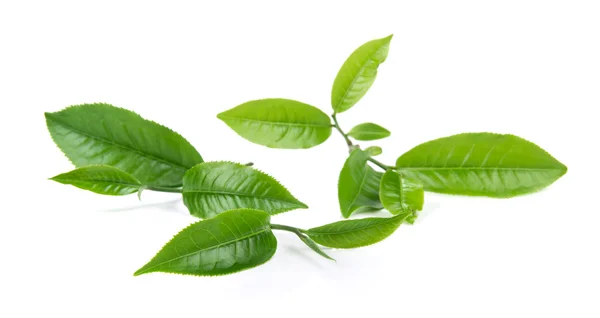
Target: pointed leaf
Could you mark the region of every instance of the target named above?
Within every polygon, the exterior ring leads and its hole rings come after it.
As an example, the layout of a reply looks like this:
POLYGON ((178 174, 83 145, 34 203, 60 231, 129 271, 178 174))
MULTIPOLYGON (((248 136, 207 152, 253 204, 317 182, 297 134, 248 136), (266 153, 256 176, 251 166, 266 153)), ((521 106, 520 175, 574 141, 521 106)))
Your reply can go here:
POLYGON ((163 247, 151 261, 135 272, 135 276, 152 272, 161 272, 205 276, 224 275, 255 267, 268 261, 275 253, 277 246, 277 241, 270 228, 270 214, 260 211, 246 209, 230 210, 213 218, 194 223, 175 235, 172 240, 163 247))
POLYGON ((348 136, 349 136, 357 140, 368 141, 382 139, 390 136, 390 131, 376 124, 372 123, 364 123, 358 125, 354 127, 348 132, 348 136))
POLYGON ((537 191, 551 184, 567 172, 567 168, 543 149, 531 142, 516 136, 490 133, 466 133, 429 141, 417 146, 398 158, 396 164, 397 169, 405 176, 423 183, 425 191, 453 194, 496 197, 510 197, 537 191))
POLYGON ((355 212, 379 210, 383 207, 379 198, 379 190, 382 173, 376 171, 368 165, 367 161, 369 157, 365 152, 359 149, 354 149, 346 161, 339 177, 338 186, 338 197, 342 214, 346 219, 355 212))
POLYGON ((307 230, 305 233, 316 242, 321 245, 336 248, 355 248, 370 245, 381 241, 391 235, 400 225, 406 217, 406 215, 401 214, 388 218, 368 218, 352 220, 344 220, 314 228, 307 230))
POLYGON ((313 147, 322 143, 331 136, 332 128, 331 121, 327 115, 316 107, 296 101, 287 99, 263 99, 248 102, 221 113, 217 117, 223 121, 231 128, 242 137, 254 143, 273 148, 297 149, 313 147))
POLYGON ((424 202, 424 195, 423 186, 419 183, 403 177, 399 174, 391 170, 387 170, 384 174, 381 180, 380 193, 380 199, 385 209, 395 215, 402 214, 412 214, 413 212, 422 210, 424 202))
POLYGON ((381 154, 382 154, 382 148, 378 146, 370 146, 364 150, 368 155, 374 157, 372 156, 377 156, 381 154))
POLYGON ((72 185, 82 189, 91 191, 99 194, 110 195, 125 195, 137 192, 142 186, 140 182, 134 177, 129 174, 111 166, 106 166, 99 165, 95 166, 89 166, 76 169, 72 171, 55 176, 51 180, 64 184, 72 185))
POLYGON ((58 112, 45 114, 47 126, 54 141, 77 168, 90 165, 107 165, 112 166, 132 175, 144 184, 159 186, 180 186, 185 171, 196 164, 202 162, 202 157, 183 137, 171 130, 154 122, 145 119, 130 111, 107 104, 96 103, 72 106, 58 112))
POLYGON ((332 258, 323 251, 311 238, 307 236, 302 234, 298 234, 298 237, 310 248, 315 252, 327 259, 335 261, 336 260, 332 258))
POLYGON ((336 113, 341 113, 349 109, 353 106, 363 97, 374 82, 376 77, 379 65, 386 60, 392 35, 388 37, 367 42, 354 51, 343 64, 336 77, 333 84, 331 101, 333 109, 336 113))
POLYGON ((229 162, 207 162, 195 166, 186 173, 183 180, 183 199, 191 214, 201 218, 210 218, 224 211, 240 208, 250 208, 265 211, 272 215, 282 212, 300 208, 308 208, 305 204, 296 199, 288 190, 272 177, 251 167, 229 162))

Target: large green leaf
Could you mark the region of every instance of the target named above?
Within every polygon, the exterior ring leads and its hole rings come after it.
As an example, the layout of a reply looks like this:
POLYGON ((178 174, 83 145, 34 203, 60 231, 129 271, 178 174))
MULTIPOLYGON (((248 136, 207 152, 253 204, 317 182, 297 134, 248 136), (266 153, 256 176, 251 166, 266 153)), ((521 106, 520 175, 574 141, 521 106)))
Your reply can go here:
POLYGON ((90 165, 107 165, 116 167, 132 175, 143 184, 168 187, 180 186, 185 171, 198 163, 202 162, 202 157, 182 136, 167 128, 151 121, 144 119, 133 112, 106 104, 97 103, 72 106, 58 112, 45 114, 47 126, 54 141, 77 168, 90 165))
POLYGON ((358 125, 354 127, 348 132, 348 136, 349 136, 357 140, 368 141, 382 139, 390 136, 391 132, 383 127, 373 123, 364 123, 358 125))
POLYGON ((290 192, 275 179, 264 173, 250 167, 235 163, 227 162, 207 162, 195 166, 186 173, 183 179, 183 199, 191 214, 203 218, 210 218, 224 211, 240 208, 250 208, 265 211, 272 215, 278 213, 300 208, 308 208, 305 204, 296 199, 290 192))
POLYGON ((558 161, 543 149, 531 142, 516 136, 490 133, 466 133, 429 141, 417 146, 398 158, 396 164, 397 169, 406 177, 417 180, 423 184, 426 191, 453 194, 496 197, 510 197, 537 191, 551 184, 567 172, 567 167, 558 161))
POLYGON ((247 102, 221 113, 217 117, 223 121, 238 134, 251 142, 273 148, 283 148, 290 149, 309 148, 321 144, 331 135, 332 125, 328 116, 316 107, 296 101, 287 99, 261 99, 247 102))
POLYGON ((314 228, 305 231, 305 233, 316 242, 321 245, 336 248, 355 248, 370 245, 381 241, 391 235, 400 225, 406 217, 404 213, 388 218, 368 218, 352 220, 344 220, 314 228))
POLYGON ((353 106, 363 97, 374 82, 376 77, 379 65, 386 60, 392 35, 384 38, 371 41, 364 44, 357 49, 349 56, 340 69, 334 81, 331 98, 332 107, 336 113, 341 113, 349 109, 353 106))
POLYGON ((355 212, 370 211, 381 209, 383 207, 379 198, 379 190, 382 173, 376 171, 368 165, 368 155, 363 151, 359 149, 354 149, 346 161, 340 173, 338 184, 338 197, 342 214, 346 219, 355 212))
POLYGON ((137 192, 143 186, 136 178, 125 172, 116 168, 109 166, 98 165, 96 166, 89 166, 76 169, 72 171, 55 176, 51 180, 61 183, 75 186, 82 189, 91 191, 99 194, 110 195, 125 195, 137 192))
POLYGON ((392 170, 388 170, 384 174, 381 180, 380 193, 380 199, 385 209, 395 215, 402 214, 410 215, 407 219, 408 223, 413 223, 416 217, 416 211, 421 211, 424 203, 424 195, 423 186, 419 183, 404 177, 392 170))
POLYGON ((134 276, 154 272, 162 272, 205 276, 224 275, 255 267, 268 261, 275 253, 277 246, 277 241, 270 228, 270 214, 260 211, 245 209, 238 209, 223 213, 213 218, 197 222, 189 226, 173 237, 157 254, 151 261, 135 272, 134 276))

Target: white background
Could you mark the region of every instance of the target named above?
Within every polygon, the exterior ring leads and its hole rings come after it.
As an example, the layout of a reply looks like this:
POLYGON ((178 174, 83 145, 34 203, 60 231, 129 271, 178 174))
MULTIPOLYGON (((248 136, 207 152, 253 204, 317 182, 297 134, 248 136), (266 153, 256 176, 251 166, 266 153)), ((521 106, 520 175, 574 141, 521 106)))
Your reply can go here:
POLYGON ((264 3, 256 1, 108 2, 2 1, 0 5, 0 73, 2 204, 0 215, 0 317, 196 317, 325 315, 379 317, 600 317, 600 286, 598 182, 598 108, 600 104, 600 3, 596 1, 370 1, 309 1, 264 3), (132 276, 168 239, 195 219, 189 215, 177 195, 145 192, 142 203, 134 196, 106 197, 48 181, 48 177, 73 169, 46 133, 43 111, 57 111, 69 105, 102 101, 130 109, 178 131, 196 146, 206 160, 250 161, 279 180, 312 208, 289 212, 272 218, 277 223, 309 228, 340 219, 336 190, 337 176, 346 156, 344 141, 336 133, 323 145, 307 150, 272 150, 244 141, 214 116, 247 100, 270 97, 294 98, 317 106, 330 114, 330 85, 345 58, 362 43, 394 33, 389 55, 373 87, 359 104, 338 118, 346 129, 367 120, 391 129, 392 137, 375 143, 385 148, 380 160, 392 164, 397 156, 421 142, 461 132, 486 131, 517 134, 540 145, 569 167, 567 175, 541 193, 507 200, 457 197, 427 194, 424 211, 415 226, 402 226, 392 237, 376 245, 354 250, 328 250, 338 263, 320 258, 289 233, 278 231, 279 248, 273 259, 263 266, 234 275, 210 278, 162 274, 132 276))

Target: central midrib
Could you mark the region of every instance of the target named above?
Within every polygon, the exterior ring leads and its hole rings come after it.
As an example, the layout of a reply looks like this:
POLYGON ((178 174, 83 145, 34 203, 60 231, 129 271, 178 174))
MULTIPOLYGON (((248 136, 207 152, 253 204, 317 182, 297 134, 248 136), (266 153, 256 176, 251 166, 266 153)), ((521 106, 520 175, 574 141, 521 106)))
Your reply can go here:
POLYGON ((288 126, 309 127, 313 127, 322 128, 331 127, 331 123, 326 124, 322 124, 300 123, 294 123, 275 121, 267 121, 241 117, 236 117, 224 115, 223 115, 218 116, 222 119, 230 119, 243 121, 247 121, 260 123, 271 124, 276 124, 288 126))
MULTIPOLYGON (((311 230, 307 230, 308 234, 320 236, 333 235, 342 234, 351 232, 356 231, 356 227, 348 230, 336 232, 334 233, 327 233, 311 232, 311 230)), ((374 227, 378 225, 385 224, 394 221, 401 216, 403 215, 401 214, 394 216, 389 218, 388 219, 381 222, 373 224, 360 228, 360 230, 363 230, 374 227)))
POLYGON ((222 246, 231 244, 251 237, 256 236, 260 234, 270 230, 270 226, 266 225, 259 229, 259 231, 250 233, 250 234, 225 242, 217 244, 217 245, 202 249, 192 252, 184 254, 172 259, 151 266, 145 269, 144 272, 148 270, 167 263, 195 254, 207 251, 218 248, 222 246))
POLYGON ((64 126, 77 133, 93 139, 98 140, 105 143, 110 144, 123 149, 136 153, 144 157, 173 166, 179 167, 186 170, 190 168, 185 166, 178 163, 172 162, 162 158, 157 157, 141 151, 137 149, 132 148, 116 143, 110 140, 91 135, 91 134, 84 132, 53 117, 49 117, 50 120, 54 121, 60 125, 64 126))
POLYGON ((423 170, 506 170, 529 171, 538 171, 559 170, 564 170, 560 168, 520 168, 498 167, 396 167, 396 170, 416 170, 414 171, 423 170))
POLYGON ((267 200, 274 201, 299 204, 297 203, 299 202, 284 200, 268 196, 254 196, 249 194, 225 191, 215 191, 199 189, 200 190, 183 190, 183 193, 195 193, 204 194, 202 193, 211 194, 218 194, 227 195, 238 196, 254 198, 262 198, 267 200))

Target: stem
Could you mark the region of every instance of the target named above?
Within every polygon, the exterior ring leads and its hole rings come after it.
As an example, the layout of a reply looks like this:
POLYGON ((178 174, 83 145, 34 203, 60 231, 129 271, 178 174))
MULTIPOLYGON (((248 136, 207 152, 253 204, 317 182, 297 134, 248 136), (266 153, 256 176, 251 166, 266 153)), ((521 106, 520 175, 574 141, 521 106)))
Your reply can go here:
POLYGON ((149 186, 145 189, 148 190, 160 192, 178 193, 182 193, 182 189, 180 188, 175 188, 156 186, 149 186))
POLYGON ((395 168, 384 164, 377 160, 371 157, 367 160, 373 163, 378 166, 384 170, 387 170, 395 168))
POLYGON ((334 125, 333 125, 344 138, 346 142, 348 147, 351 148, 353 145, 352 141, 349 139, 346 133, 344 133, 339 124, 336 117, 336 114, 332 114, 331 116, 334 122, 334 125))
POLYGON ((280 230, 288 231, 296 234, 300 236, 302 233, 306 232, 305 230, 289 226, 276 224, 271 224, 271 228, 273 229, 280 230))

